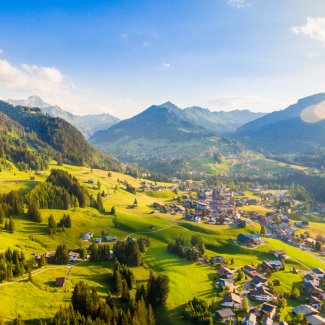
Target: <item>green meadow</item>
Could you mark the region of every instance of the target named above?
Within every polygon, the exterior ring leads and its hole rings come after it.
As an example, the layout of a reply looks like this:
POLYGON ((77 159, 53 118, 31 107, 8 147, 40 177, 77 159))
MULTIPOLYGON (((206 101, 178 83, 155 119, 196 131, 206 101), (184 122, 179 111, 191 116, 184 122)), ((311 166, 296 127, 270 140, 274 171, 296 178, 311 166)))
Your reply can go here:
MULTIPOLYGON (((162 214, 152 208, 153 202, 170 203, 175 195, 172 191, 166 190, 158 192, 150 191, 143 192, 140 188, 141 181, 126 175, 112 172, 111 176, 105 171, 65 165, 59 167, 54 164, 50 167, 61 168, 73 174, 94 195, 103 190, 109 195, 103 198, 106 213, 101 213, 92 208, 75 208, 68 211, 58 210, 42 210, 43 222, 39 224, 22 217, 15 217, 16 231, 13 235, 0 228, 0 251, 4 251, 8 247, 15 248, 23 251, 30 256, 48 251, 53 252, 58 244, 64 243, 72 250, 88 244, 80 240, 81 235, 89 231, 98 236, 104 231, 122 241, 129 235, 133 237, 147 236, 150 240, 150 247, 145 255, 143 267, 133 268, 137 284, 144 283, 149 279, 150 270, 168 275, 170 279, 170 293, 166 306, 157 309, 157 319, 160 323, 177 324, 184 324, 182 317, 182 306, 196 295, 213 303, 218 299, 213 288, 215 269, 210 266, 198 263, 191 263, 167 252, 166 244, 181 234, 189 240, 193 234, 200 234, 204 240, 207 256, 222 255, 229 260, 233 258, 235 267, 251 264, 257 265, 264 259, 271 258, 270 249, 285 248, 289 257, 286 262, 288 270, 294 266, 299 269, 307 270, 314 267, 325 267, 319 260, 295 248, 273 239, 265 239, 265 243, 253 249, 239 246, 235 241, 239 232, 251 233, 260 231, 260 226, 254 223, 242 230, 228 225, 220 226, 194 223, 183 220, 181 215, 162 214), (72 218, 72 228, 61 231, 52 236, 48 234, 47 219, 51 213, 57 222, 67 212, 72 218), (138 193, 130 194, 118 180, 128 182, 137 188, 138 193), (108 213, 114 205, 116 212, 114 216, 108 213), (137 208, 132 207, 135 197, 138 202, 137 208), (89 184, 88 179, 93 179, 95 183, 89 184), (99 179, 100 189, 96 186, 99 179)), ((37 271, 33 277, 33 283, 24 280, 0 285, 0 317, 10 323, 19 314, 31 324, 37 324, 36 319, 53 316, 62 304, 69 304, 74 283, 82 280, 96 287, 101 297, 105 298, 111 285, 112 271, 112 263, 94 263, 86 262, 72 267, 48 265, 44 270, 37 271), (57 288, 54 284, 55 278, 62 276, 68 277, 66 288, 57 288)), ((45 180, 50 170, 43 171, 38 176, 31 172, 13 171, 0 172, 0 187, 2 194, 11 190, 25 191, 45 180)), ((286 274, 278 273, 287 292, 291 286, 300 281, 297 275, 290 277, 290 283, 286 274)))

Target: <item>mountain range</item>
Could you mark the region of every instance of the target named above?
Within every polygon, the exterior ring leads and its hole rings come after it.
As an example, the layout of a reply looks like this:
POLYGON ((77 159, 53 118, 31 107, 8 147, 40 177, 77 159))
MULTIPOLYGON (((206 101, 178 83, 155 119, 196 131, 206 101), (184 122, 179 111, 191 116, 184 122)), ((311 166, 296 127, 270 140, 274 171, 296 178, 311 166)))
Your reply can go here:
POLYGON ((92 114, 84 115, 75 115, 71 113, 64 110, 58 106, 54 106, 47 103, 37 96, 31 96, 26 99, 19 100, 15 100, 9 99, 7 102, 15 106, 36 107, 41 109, 45 113, 50 115, 54 117, 59 117, 67 121, 76 127, 87 138, 88 138, 97 131, 106 129, 119 122, 119 119, 107 113, 90 115, 92 114))
POLYGON ((321 93, 303 98, 299 100, 294 104, 282 110, 274 112, 246 124, 241 127, 235 132, 235 136, 252 149, 276 155, 281 155, 302 153, 325 147, 325 93, 321 93), (309 114, 309 120, 314 119, 313 123, 305 121, 303 117, 309 114), (313 113, 313 109, 317 106, 318 112, 313 113), (318 113, 319 119, 315 118, 318 113))

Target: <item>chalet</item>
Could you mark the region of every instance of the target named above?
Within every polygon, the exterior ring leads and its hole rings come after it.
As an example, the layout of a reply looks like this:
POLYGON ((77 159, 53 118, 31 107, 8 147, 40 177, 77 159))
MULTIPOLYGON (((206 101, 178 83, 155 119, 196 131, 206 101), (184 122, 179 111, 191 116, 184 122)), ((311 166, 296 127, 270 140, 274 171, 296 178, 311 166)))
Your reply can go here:
POLYGON ((308 324, 311 325, 325 325, 325 318, 319 315, 309 315, 305 317, 308 324))
POLYGON ((95 239, 95 243, 98 244, 102 242, 102 238, 98 237, 95 239))
POLYGON ((223 266, 222 266, 217 270, 219 271, 217 271, 220 277, 229 278, 227 279, 232 278, 233 280, 234 276, 234 275, 236 271, 237 270, 232 270, 223 266))
POLYGON ((308 299, 309 305, 310 305, 314 308, 318 310, 320 310, 322 307, 322 300, 321 300, 318 298, 314 296, 310 296, 308 299))
POLYGON ((255 276, 257 273, 257 272, 256 268, 253 267, 249 265, 245 265, 243 268, 243 270, 247 275, 251 276, 255 276))
POLYGON ((302 286, 303 289, 307 294, 315 296, 320 299, 325 299, 325 294, 323 290, 317 287, 311 283, 307 282, 304 282, 302 286))
POLYGON ((312 307, 313 306, 303 304, 305 305, 300 305, 293 308, 293 313, 297 314, 295 315, 302 314, 305 316, 316 314, 320 313, 319 312, 319 311, 312 307))
POLYGON ((281 261, 277 260, 265 260, 267 261, 263 261, 261 265, 261 269, 264 271, 268 271, 266 270, 272 271, 270 272, 276 271, 282 268, 282 264, 281 261))
POLYGON ((216 256, 212 257, 212 262, 215 263, 223 263, 225 262, 225 258, 222 256, 216 256))
POLYGON ((266 319, 265 317, 262 324, 265 325, 273 325, 274 322, 273 321, 270 317, 266 317, 266 319))
POLYGON ((216 311, 216 316, 217 320, 222 322, 223 323, 227 323, 232 322, 230 323, 235 323, 237 319, 236 315, 230 308, 227 308, 223 309, 216 311))
POLYGON ((278 259, 284 259, 286 256, 286 251, 284 250, 272 250, 271 253, 278 259))
POLYGON ((227 307, 229 307, 237 309, 241 309, 243 305, 243 299, 238 295, 234 293, 226 293, 223 297, 223 299, 221 305, 227 307))
POLYGON ((258 286, 263 286, 267 284, 267 278, 263 277, 259 275, 255 275, 254 277, 253 275, 253 282, 255 286, 260 287, 258 286))
POLYGON ((242 323, 242 325, 257 325, 257 318, 255 314, 254 313, 250 313, 246 315, 242 323))
POLYGON ((320 284, 320 279, 313 273, 309 273, 304 276, 304 282, 306 282, 307 284, 307 282, 312 284, 318 287, 320 284))
POLYGON ((325 271, 323 269, 319 268, 316 268, 312 269, 312 272, 317 276, 320 278, 324 278, 325 274, 325 271))
POLYGON ((265 286, 261 286, 249 291, 249 295, 253 300, 260 301, 268 301, 268 302, 273 300, 273 295, 270 290, 264 287, 265 286))
POLYGON ((64 277, 60 277, 56 278, 56 286, 60 287, 64 287, 66 282, 66 278, 64 277))
POLYGON ((69 262, 76 262, 80 256, 80 253, 75 252, 71 251, 69 253, 69 262))
POLYGON ((265 302, 262 306, 261 311, 263 315, 272 319, 273 319, 276 313, 276 307, 273 305, 266 303, 265 302))

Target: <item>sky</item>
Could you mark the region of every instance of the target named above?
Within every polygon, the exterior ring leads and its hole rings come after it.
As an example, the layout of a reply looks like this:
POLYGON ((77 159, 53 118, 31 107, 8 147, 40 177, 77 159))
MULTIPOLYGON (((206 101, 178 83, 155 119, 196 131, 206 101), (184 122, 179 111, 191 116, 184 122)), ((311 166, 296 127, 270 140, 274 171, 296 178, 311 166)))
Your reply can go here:
POLYGON ((32 1, 0 0, 0 98, 5 100, 25 98, 36 94, 52 105, 58 105, 70 112, 83 115, 107 112, 121 118, 131 117, 152 105, 170 101, 181 107, 200 106, 215 110, 249 109, 264 112, 282 109, 303 97, 325 91, 325 0, 124 0, 32 1))

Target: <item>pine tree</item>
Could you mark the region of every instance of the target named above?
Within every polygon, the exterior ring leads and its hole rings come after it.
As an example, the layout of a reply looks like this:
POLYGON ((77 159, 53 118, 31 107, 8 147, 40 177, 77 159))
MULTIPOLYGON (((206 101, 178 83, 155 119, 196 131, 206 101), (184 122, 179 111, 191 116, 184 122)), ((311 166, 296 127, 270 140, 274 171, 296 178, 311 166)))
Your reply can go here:
POLYGON ((114 290, 116 295, 119 296, 121 295, 122 291, 122 279, 120 271, 117 269, 115 269, 114 272, 113 276, 114 284, 114 290))
POLYGON ((40 213, 38 201, 34 200, 33 200, 29 203, 28 210, 28 215, 30 219, 36 222, 37 222, 41 223, 42 221, 41 213, 40 213))
POLYGON ((10 217, 8 225, 8 230, 12 235, 15 231, 15 223, 12 217, 10 217))
POLYGON ((121 296, 122 300, 127 301, 131 300, 130 299, 130 296, 129 289, 128 285, 125 279, 123 279, 122 282, 121 296))
POLYGON ((50 235, 56 234, 57 225, 53 216, 54 215, 50 215, 48 219, 48 223, 49 231, 50 235))

